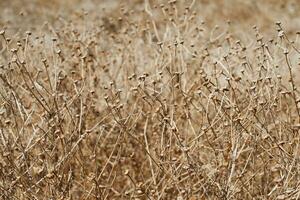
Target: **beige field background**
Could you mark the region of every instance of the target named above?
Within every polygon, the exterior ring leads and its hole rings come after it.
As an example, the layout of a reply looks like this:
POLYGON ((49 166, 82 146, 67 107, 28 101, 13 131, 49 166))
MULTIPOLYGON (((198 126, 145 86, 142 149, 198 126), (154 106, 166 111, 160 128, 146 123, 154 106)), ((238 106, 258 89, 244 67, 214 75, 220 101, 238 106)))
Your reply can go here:
POLYGON ((132 0, 128 1, 118 0, 1 0, 0 5, 0 200, 17 199, 149 199, 153 200, 244 199, 300 199, 299 151, 300 137, 300 77, 300 1, 268 0, 264 1, 220 0, 132 0))

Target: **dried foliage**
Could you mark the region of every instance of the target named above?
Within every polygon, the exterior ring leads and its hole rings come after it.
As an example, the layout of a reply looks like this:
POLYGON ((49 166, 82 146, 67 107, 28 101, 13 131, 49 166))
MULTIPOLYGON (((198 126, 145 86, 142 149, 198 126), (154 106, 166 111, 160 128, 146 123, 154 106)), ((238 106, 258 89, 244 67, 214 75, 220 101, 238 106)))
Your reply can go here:
POLYGON ((69 1, 27 1, 22 5, 17 1, 1 1, 0 68, 0 199, 191 199, 298 199, 300 195, 299 184, 300 118, 299 64, 300 44, 296 21, 292 19, 299 14, 296 1, 266 1, 259 4, 253 1, 175 1, 131 1, 121 4, 117 1, 77 1, 78 6, 69 1), (69 10, 58 16, 54 11, 67 6, 69 10), (73 9, 89 5, 86 10, 73 9), (49 14, 42 15, 45 10, 49 14))

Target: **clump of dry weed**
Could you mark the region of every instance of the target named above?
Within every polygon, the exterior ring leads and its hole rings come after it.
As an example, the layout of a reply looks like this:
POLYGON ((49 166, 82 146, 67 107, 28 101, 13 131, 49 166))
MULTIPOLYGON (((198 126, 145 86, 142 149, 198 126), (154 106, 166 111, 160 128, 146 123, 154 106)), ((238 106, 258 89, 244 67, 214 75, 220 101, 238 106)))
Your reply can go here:
POLYGON ((0 86, 0 199, 276 199, 299 199, 299 133, 300 125, 298 68, 299 64, 299 33, 285 31, 280 21, 273 24, 272 34, 265 35, 257 26, 242 31, 232 20, 214 27, 200 18, 195 9, 197 2, 183 3, 175 0, 159 4, 149 1, 121 6, 113 13, 100 17, 91 12, 78 12, 70 18, 58 17, 56 21, 43 24, 39 29, 13 34, 5 25, 0 34, 1 45, 0 86))

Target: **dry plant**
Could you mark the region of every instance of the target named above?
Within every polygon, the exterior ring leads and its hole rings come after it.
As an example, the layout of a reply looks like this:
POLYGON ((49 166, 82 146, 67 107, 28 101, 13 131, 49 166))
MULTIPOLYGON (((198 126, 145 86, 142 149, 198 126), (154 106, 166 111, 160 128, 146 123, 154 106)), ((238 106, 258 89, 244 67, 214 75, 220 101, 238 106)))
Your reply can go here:
MULTIPOLYGON (((218 5, 230 10, 236 1, 184 1, 156 1, 144 0, 113 6, 109 9, 86 11, 69 12, 66 16, 56 16, 41 25, 34 23, 30 25, 22 24, 16 28, 11 21, 1 21, 0 46, 0 199, 149 199, 153 200, 178 199, 300 199, 299 132, 300 128, 299 58, 300 53, 299 32, 285 28, 288 24, 279 21, 272 22, 275 11, 268 16, 264 13, 268 4, 257 5, 248 1, 239 10, 241 14, 233 14, 232 19, 227 21, 221 16, 231 17, 221 7, 215 18, 206 20, 199 11, 204 7, 208 16, 218 5), (261 9, 254 19, 264 19, 265 24, 243 27, 253 23, 246 11, 247 6, 261 9), (244 26, 234 20, 240 16, 246 18, 244 26), (219 17, 219 25, 212 24, 219 17)), ((30 16, 26 9, 16 21, 30 16)), ((34 5, 42 7, 43 1, 34 5)))

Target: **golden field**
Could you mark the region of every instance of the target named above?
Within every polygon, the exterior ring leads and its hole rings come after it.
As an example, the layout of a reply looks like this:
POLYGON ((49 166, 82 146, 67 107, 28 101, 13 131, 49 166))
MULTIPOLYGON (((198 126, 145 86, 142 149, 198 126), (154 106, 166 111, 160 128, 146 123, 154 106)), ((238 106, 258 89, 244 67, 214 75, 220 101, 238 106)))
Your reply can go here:
POLYGON ((210 0, 114 0, 49 0, 2 0, 0 4, 0 199, 102 199, 200 200, 205 199, 300 199, 300 158, 300 106, 300 40, 300 1, 210 0))

